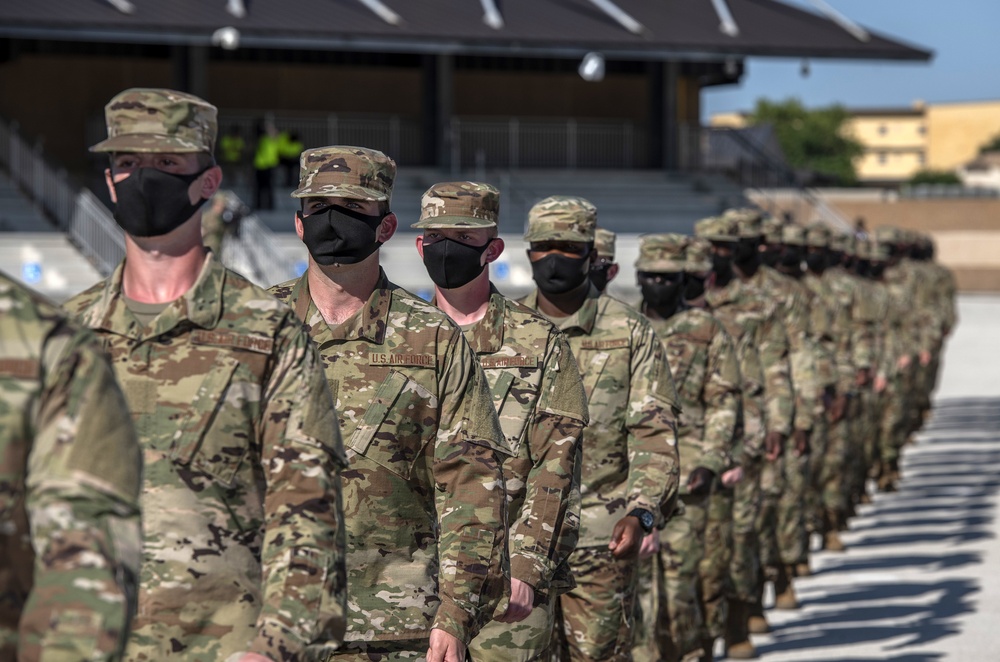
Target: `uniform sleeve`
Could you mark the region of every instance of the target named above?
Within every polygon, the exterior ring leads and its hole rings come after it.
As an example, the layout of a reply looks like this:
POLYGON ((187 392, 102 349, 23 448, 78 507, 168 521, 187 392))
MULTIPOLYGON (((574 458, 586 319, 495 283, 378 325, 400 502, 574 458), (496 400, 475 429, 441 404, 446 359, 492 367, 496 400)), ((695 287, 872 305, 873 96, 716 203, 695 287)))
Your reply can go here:
POLYGON ((720 329, 712 339, 708 349, 708 363, 703 394, 703 400, 705 405, 703 450, 702 457, 696 464, 709 469, 719 475, 731 464, 734 438, 739 412, 742 389, 740 384, 741 376, 734 344, 728 333, 720 329))
POLYGON ((539 399, 527 432, 532 464, 526 480, 526 496, 517 519, 511 522, 509 540, 511 576, 538 588, 543 587, 550 581, 558 565, 564 562, 576 544, 579 526, 579 512, 566 514, 573 503, 573 490, 579 491, 579 475, 575 468, 579 461, 583 431, 588 421, 586 398, 578 366, 566 340, 560 335, 554 335, 544 362, 539 399))
POLYGON ((33 445, 27 461, 26 504, 35 556, 34 585, 20 620, 20 660, 72 661, 120 659, 136 607, 137 585, 141 560, 140 514, 138 502, 141 474, 141 456, 125 401, 103 356, 85 333, 67 342, 55 341, 61 347, 51 354, 47 347, 44 362, 47 374, 38 410, 33 445))
POLYGON ((794 295, 785 309, 784 319, 789 342, 789 362, 795 399, 794 428, 800 430, 809 430, 814 426, 815 406, 819 393, 816 371, 816 350, 810 336, 808 307, 802 297, 794 295))
POLYGON ((788 358, 789 352, 788 337, 784 327, 776 312, 771 312, 762 323, 759 346, 759 357, 765 378, 765 399, 767 411, 768 431, 777 431, 786 436, 790 434, 795 406, 792 388, 791 373, 788 358))
POLYGON ((345 533, 339 471, 346 465, 337 418, 320 359, 312 343, 299 323, 289 321, 279 334, 273 356, 275 362, 262 395, 264 406, 260 436, 261 460, 266 486, 264 501, 265 538, 261 549, 263 602, 251 651, 280 661, 297 659, 304 646, 315 641, 339 645, 346 630, 346 602, 345 533))
POLYGON ((660 341, 648 324, 640 323, 633 330, 628 407, 625 417, 629 466, 625 513, 639 507, 649 511, 656 517, 672 512, 679 488, 679 461, 677 445, 677 416, 680 412, 679 401, 668 363, 660 341))
POLYGON ((492 616, 503 593, 502 561, 506 550, 506 497, 498 450, 505 450, 505 443, 486 378, 470 347, 457 330, 439 339, 440 371, 439 405, 441 413, 434 451, 433 472, 436 485, 435 500, 440 530, 438 545, 439 560, 438 595, 440 602, 432 627, 443 630, 467 644, 492 616))
POLYGON ((757 349, 745 338, 740 340, 736 350, 740 365, 742 381, 742 412, 743 432, 740 461, 745 467, 763 456, 765 435, 767 428, 765 398, 765 379, 757 349))
POLYGON ((855 290, 851 308, 851 356, 844 359, 858 369, 871 368, 875 367, 875 342, 876 328, 884 317, 886 311, 881 309, 874 297, 865 296, 866 292, 862 290, 855 290))

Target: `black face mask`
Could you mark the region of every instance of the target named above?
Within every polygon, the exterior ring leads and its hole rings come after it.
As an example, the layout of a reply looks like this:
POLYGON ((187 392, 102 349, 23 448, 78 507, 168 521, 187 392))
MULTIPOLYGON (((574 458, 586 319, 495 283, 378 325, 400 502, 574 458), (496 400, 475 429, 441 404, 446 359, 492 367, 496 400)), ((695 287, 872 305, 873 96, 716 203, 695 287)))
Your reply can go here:
POLYGON ((712 258, 713 270, 716 274, 717 280, 724 282, 731 280, 733 273, 733 261, 731 257, 725 257, 718 254, 713 254, 712 258))
POLYGON ((733 261, 738 264, 748 264, 756 260, 759 254, 758 243, 753 240, 742 239, 737 244, 734 252, 733 261))
POLYGON ((685 301, 692 301, 702 296, 705 291, 705 278, 688 273, 685 276, 685 283, 683 295, 685 301))
POLYGON ((855 265, 855 273, 863 277, 868 277, 871 273, 871 269, 872 265, 870 261, 866 259, 858 259, 855 265))
POLYGON ((596 268, 592 268, 589 273, 589 277, 591 281, 599 291, 603 292, 607 287, 609 280, 609 272, 611 265, 603 265, 596 268))
POLYGON ((207 168, 193 175, 182 175, 167 173, 151 167, 143 167, 135 170, 127 178, 114 184, 116 203, 114 217, 119 226, 129 234, 138 237, 153 237, 166 235, 179 227, 193 216, 207 200, 203 198, 194 204, 190 203, 188 193, 191 183, 203 174, 207 168))
POLYGON ((781 259, 782 253, 780 248, 774 247, 768 247, 765 251, 761 253, 761 256, 763 263, 772 268, 776 267, 781 259))
POLYGON ((668 276, 667 282, 656 282, 655 280, 639 276, 639 284, 643 300, 647 305, 658 311, 671 312, 675 310, 680 302, 680 298, 683 291, 683 279, 680 274, 668 276))
POLYGON ((808 253, 806 257, 806 262, 809 270, 816 273, 822 273, 827 267, 827 256, 823 253, 808 253))
POLYGON ((788 270, 799 270, 801 267, 801 263, 803 258, 801 249, 794 247, 785 247, 781 254, 781 266, 788 270))
POLYGON ((887 266, 885 262, 879 262, 877 263, 872 263, 870 271, 872 277, 877 279, 881 279, 887 266))
POLYGON ((303 218, 302 212, 297 212, 303 225, 303 240, 313 258, 318 264, 326 266, 334 264, 353 264, 363 261, 382 245, 377 240, 376 231, 385 215, 381 214, 365 215, 338 205, 333 205, 303 218))
POLYGON ((549 254, 537 261, 531 263, 534 281, 540 290, 548 294, 562 294, 570 291, 580 286, 587 278, 589 269, 584 268, 590 257, 588 256, 574 258, 557 254, 549 254))
POLYGON ((481 256, 493 241, 493 238, 481 247, 470 246, 454 240, 443 238, 430 244, 423 243, 423 261, 432 280, 439 288, 452 289, 464 286, 480 275, 486 266, 481 263, 481 256))

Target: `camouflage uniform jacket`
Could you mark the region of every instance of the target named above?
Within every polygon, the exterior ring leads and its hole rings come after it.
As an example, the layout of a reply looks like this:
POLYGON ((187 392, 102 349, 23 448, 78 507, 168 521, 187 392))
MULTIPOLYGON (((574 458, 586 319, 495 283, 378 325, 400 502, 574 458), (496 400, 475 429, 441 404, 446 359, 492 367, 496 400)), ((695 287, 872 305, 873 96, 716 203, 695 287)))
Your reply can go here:
POLYGON ((585 394, 576 361, 566 339, 544 317, 491 289, 490 304, 484 317, 464 333, 487 377, 501 426, 512 454, 504 460, 503 470, 507 488, 511 575, 542 591, 565 591, 576 585, 565 561, 576 546, 579 531, 581 450, 583 431, 589 421, 585 394))
POLYGON ((686 479, 696 467, 705 467, 719 476, 733 463, 732 454, 741 401, 741 378, 734 343, 722 325, 705 310, 692 308, 680 311, 667 320, 649 320, 664 347, 680 400, 682 411, 678 432, 678 451, 680 459, 681 493, 685 492, 686 479))
POLYGON ((343 636, 345 579, 339 471, 345 461, 331 401, 316 352, 292 310, 223 265, 210 253, 194 286, 162 312, 148 328, 139 323, 127 308, 122 293, 123 262, 110 278, 70 300, 65 307, 101 337, 127 398, 145 460, 143 489, 144 553, 137 618, 127 652, 130 658, 157 660, 180 654, 187 660, 224 660, 228 655, 248 650, 279 660, 293 660, 308 642, 343 636))
POLYGON ((120 660, 135 607, 136 584, 140 563, 139 483, 142 463, 125 402, 109 367, 92 335, 70 325, 58 310, 0 273, 0 514, 2 518, 0 588, 4 607, 0 612, 0 660, 69 662, 120 660))
POLYGON ((734 277, 726 286, 706 291, 706 300, 713 316, 720 321, 736 343, 738 349, 747 345, 756 349, 764 380, 764 398, 766 410, 767 431, 775 431, 787 436, 791 433, 795 406, 789 362, 789 343, 778 305, 773 297, 766 297, 734 277))
POLYGON ((896 265, 886 267, 883 279, 891 299, 891 307, 905 319, 905 323, 900 331, 900 340, 903 353, 914 356, 924 349, 930 349, 928 340, 930 333, 923 327, 934 324, 927 314, 919 309, 915 292, 916 284, 912 278, 913 274, 904 260, 896 265))
POLYGON ((343 475, 348 567, 348 641, 427 639, 432 628, 440 628, 467 643, 492 616, 503 591, 502 565, 505 548, 505 497, 500 454, 509 454, 484 374, 458 326, 439 310, 387 280, 383 271, 371 297, 354 316, 334 328, 328 325, 312 299, 306 275, 270 289, 280 299, 289 303, 307 326, 325 364, 327 380, 340 414, 350 465, 343 475))
POLYGON ((802 284, 766 265, 761 265, 755 274, 745 284, 757 288, 758 292, 776 299, 785 325, 789 343, 789 364, 791 372, 791 381, 796 400, 794 427, 800 430, 807 430, 813 427, 817 404, 821 391, 816 369, 816 351, 810 327, 808 299, 802 284))
POLYGON ((856 390, 855 376, 857 370, 874 367, 874 329, 879 320, 877 303, 864 296, 864 281, 837 265, 826 270, 821 277, 809 276, 811 287, 815 281, 817 289, 826 287, 828 300, 834 312, 835 348, 839 375, 838 390, 845 393, 856 390))
MULTIPOLYGON (((678 490, 679 468, 676 433, 679 402, 662 346, 648 322, 638 311, 611 297, 600 294, 593 285, 581 308, 557 324, 566 336, 579 364, 588 401, 590 424, 584 432, 583 451, 581 528, 578 548, 603 547, 609 543, 614 525, 636 507, 658 514, 672 512, 678 490)), ((532 292, 521 303, 537 310, 537 292, 532 292)))

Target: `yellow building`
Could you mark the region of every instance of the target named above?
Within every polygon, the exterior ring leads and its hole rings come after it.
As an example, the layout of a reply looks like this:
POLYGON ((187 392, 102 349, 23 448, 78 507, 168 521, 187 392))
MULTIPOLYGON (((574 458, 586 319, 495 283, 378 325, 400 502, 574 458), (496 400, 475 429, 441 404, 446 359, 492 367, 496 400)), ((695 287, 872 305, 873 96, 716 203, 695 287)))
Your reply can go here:
MULTIPOLYGON (((981 146, 1000 134, 1000 101, 964 102, 927 104, 917 101, 910 108, 849 109, 851 116, 843 130, 864 145, 865 152, 856 163, 859 182, 870 184, 898 184, 908 180, 919 171, 924 169, 954 171, 976 157, 981 146)), ((746 125, 747 115, 743 113, 721 113, 711 117, 710 126, 736 128, 746 125)))

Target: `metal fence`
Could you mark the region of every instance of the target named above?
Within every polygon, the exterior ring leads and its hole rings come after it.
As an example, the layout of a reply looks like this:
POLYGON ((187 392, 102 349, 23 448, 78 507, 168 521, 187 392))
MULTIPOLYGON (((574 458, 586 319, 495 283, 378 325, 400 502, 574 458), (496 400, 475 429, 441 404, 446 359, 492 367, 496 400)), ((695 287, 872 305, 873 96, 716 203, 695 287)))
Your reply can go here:
POLYGON ((260 286, 266 287, 289 280, 297 275, 293 261, 285 258, 277 252, 274 233, 268 228, 254 215, 250 214, 241 219, 237 229, 225 235, 222 242, 221 259, 226 266, 241 274, 260 286))

